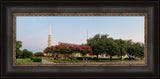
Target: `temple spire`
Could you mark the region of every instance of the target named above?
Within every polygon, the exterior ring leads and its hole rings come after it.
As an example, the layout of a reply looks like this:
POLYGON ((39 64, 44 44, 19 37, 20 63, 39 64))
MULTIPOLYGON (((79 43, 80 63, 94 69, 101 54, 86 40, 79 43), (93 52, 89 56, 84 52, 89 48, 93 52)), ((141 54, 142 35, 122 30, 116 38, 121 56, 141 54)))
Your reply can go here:
POLYGON ((49 35, 51 35, 51 22, 49 22, 49 35))
POLYGON ((51 43, 51 22, 49 22, 49 29, 48 42, 48 46, 49 48, 52 44, 51 43))
POLYGON ((88 28, 87 31, 87 37, 86 41, 88 42, 88 28))

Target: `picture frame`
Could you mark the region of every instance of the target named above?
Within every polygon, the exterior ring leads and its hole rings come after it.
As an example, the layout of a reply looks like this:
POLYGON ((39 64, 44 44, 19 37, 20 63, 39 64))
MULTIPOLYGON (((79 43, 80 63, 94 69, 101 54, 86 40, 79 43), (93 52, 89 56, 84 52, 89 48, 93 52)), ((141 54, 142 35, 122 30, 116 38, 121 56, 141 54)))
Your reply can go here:
POLYGON ((52 2, 3 2, 2 5, 2 17, 1 46, 2 51, 1 52, 2 62, 1 67, 2 65, 2 76, 5 77, 49 77, 56 78, 54 77, 63 78, 71 77, 86 78, 94 78, 92 77, 100 78, 131 77, 150 77, 157 78, 159 73, 159 37, 158 16, 158 2, 154 1, 144 2, 134 2, 130 1, 126 2, 121 2, 103 1, 105 2, 97 1, 92 1, 94 2, 86 1, 77 2, 71 1, 72 2, 62 1, 56 1, 52 2), (15 39, 14 34, 14 28, 12 27, 15 23, 13 19, 13 13, 44 13, 42 12, 47 13, 122 13, 147 13, 147 20, 145 20, 148 26, 146 31, 147 37, 147 57, 147 66, 77 66, 45 66, 13 66, 13 51, 15 51, 13 45, 14 45, 13 40, 15 39))
MULTIPOLYGON (((65 63, 61 64, 63 63, 49 64, 31 63, 27 64, 29 63, 16 63, 16 33, 17 29, 16 29, 17 18, 15 17, 23 16, 27 17, 28 16, 32 17, 33 16, 62 16, 60 17, 65 16, 143 16, 145 19, 144 25, 144 29, 147 30, 147 25, 148 27, 147 20, 147 13, 13 13, 13 39, 14 37, 13 42, 13 66, 147 66, 147 45, 146 47, 147 43, 147 39, 145 40, 144 55, 144 60, 141 60, 145 62, 143 63, 138 63, 140 64, 132 63, 131 62, 126 64, 120 63, 122 64, 117 63, 111 64, 112 63, 108 64, 102 63, 97 64, 89 63, 85 64, 81 63, 82 64, 75 63, 77 64, 71 63, 65 63)), ((145 31, 145 35, 144 38, 147 38, 147 34, 146 32, 148 31, 145 31)))

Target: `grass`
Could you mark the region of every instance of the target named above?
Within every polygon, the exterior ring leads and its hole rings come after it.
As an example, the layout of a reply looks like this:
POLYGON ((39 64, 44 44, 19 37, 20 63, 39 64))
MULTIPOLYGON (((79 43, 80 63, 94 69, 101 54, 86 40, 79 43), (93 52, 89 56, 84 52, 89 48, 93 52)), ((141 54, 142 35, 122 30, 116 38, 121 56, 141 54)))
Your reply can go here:
POLYGON ((18 58, 17 60, 16 58, 16 63, 43 63, 41 62, 35 62, 29 58, 18 58))
MULTIPOLYGON (((57 63, 72 63, 77 62, 86 63, 87 61, 87 60, 82 61, 84 60, 72 60, 74 61, 70 60, 61 60, 63 59, 59 60, 47 59, 45 59, 45 60, 57 63)), ((133 60, 111 60, 113 61, 107 60, 98 60, 98 62, 114 62, 121 61, 119 62, 130 61, 140 61, 140 59, 137 59, 133 60)), ((88 60, 89 63, 90 62, 97 62, 97 60, 88 60)))

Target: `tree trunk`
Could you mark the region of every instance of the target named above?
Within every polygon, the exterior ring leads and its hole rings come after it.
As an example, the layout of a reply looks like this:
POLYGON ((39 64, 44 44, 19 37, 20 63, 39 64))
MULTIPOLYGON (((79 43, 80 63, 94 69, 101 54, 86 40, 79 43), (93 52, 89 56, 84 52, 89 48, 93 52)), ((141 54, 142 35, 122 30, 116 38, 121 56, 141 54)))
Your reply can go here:
POLYGON ((129 56, 129 60, 131 60, 130 54, 129 56))
POLYGON ((110 55, 110 61, 112 61, 112 55, 110 55))
POLYGON ((59 59, 57 54, 57 61, 59 59))
POLYGON ((99 60, 98 55, 97 53, 97 62, 99 60))
POLYGON ((120 49, 121 55, 121 61, 122 59, 122 48, 120 49))
POLYGON ((112 55, 113 54, 109 53, 110 57, 110 61, 112 61, 112 55))
POLYGON ((121 61, 122 59, 122 54, 121 56, 121 61))

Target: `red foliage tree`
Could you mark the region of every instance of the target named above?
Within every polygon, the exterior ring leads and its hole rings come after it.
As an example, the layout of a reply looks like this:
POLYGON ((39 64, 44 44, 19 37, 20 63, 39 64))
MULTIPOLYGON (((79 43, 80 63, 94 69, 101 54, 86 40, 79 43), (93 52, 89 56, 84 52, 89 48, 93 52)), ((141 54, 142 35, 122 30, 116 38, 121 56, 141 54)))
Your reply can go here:
POLYGON ((84 56, 89 53, 92 53, 92 48, 91 50, 90 46, 86 45, 81 45, 79 48, 80 51, 83 57, 83 61, 84 60, 84 56))
MULTIPOLYGON (((65 60, 66 58, 66 57, 69 53, 71 56, 71 54, 75 52, 75 53, 80 52, 82 54, 83 58, 84 61, 84 55, 88 53, 92 53, 92 49, 87 45, 75 46, 77 45, 69 46, 68 46, 64 44, 60 43, 59 45, 51 46, 52 47, 48 47, 43 51, 46 53, 54 53, 52 54, 57 53, 64 54, 65 56, 65 60)), ((72 59, 73 59, 73 58, 72 57, 72 59)))

